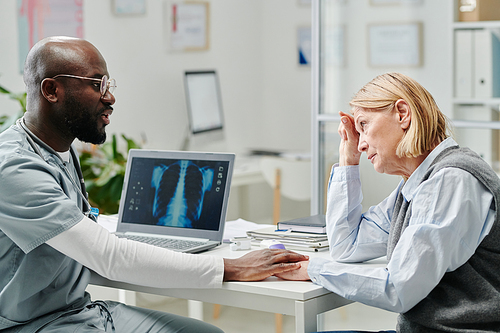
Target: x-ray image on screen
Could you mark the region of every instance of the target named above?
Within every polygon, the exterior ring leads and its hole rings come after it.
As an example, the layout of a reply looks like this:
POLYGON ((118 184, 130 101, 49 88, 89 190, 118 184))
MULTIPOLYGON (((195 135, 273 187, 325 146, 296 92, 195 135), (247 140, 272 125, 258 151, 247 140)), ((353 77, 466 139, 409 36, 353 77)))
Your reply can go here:
POLYGON ((182 227, 192 227, 193 223, 199 220, 202 211, 203 203, 203 199, 206 192, 212 188, 214 170, 206 166, 201 168, 190 161, 182 160, 169 165, 162 164, 154 168, 152 178, 151 185, 155 190, 153 206, 153 217, 158 219, 158 225, 164 225, 182 227))
POLYGON ((135 223, 184 228, 192 228, 210 230, 217 230, 222 209, 227 179, 228 161, 210 161, 163 159, 151 159, 135 158, 131 167, 130 181, 126 195, 126 206, 123 213, 123 221, 127 223, 135 223))

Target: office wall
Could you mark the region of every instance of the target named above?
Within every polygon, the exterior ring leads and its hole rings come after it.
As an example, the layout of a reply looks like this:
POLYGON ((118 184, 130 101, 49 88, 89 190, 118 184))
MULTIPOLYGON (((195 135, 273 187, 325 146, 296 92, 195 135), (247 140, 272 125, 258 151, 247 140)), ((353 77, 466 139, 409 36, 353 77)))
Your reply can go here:
MULTIPOLYGON (((296 31, 298 27, 310 24, 310 6, 300 6, 298 0, 210 0, 210 50, 201 52, 171 52, 166 49, 165 15, 164 4, 171 0, 147 0, 147 14, 143 16, 119 17, 111 13, 111 0, 84 0, 84 36, 99 48, 107 61, 110 73, 117 81, 115 110, 108 131, 112 133, 124 133, 140 141, 143 136, 147 139, 145 147, 161 149, 179 149, 187 130, 187 120, 181 74, 186 69, 201 69, 214 68, 219 71, 227 129, 225 150, 241 153, 248 148, 262 147, 305 151, 310 149, 310 68, 297 66, 296 31)), ((445 113, 450 114, 451 80, 451 30, 452 0, 423 1, 418 6, 382 6, 375 9, 368 0, 345 1, 345 6, 349 36, 366 36, 367 24, 375 22, 393 22, 418 21, 423 23, 423 66, 415 68, 370 68, 366 60, 368 43, 365 37, 347 40, 349 75, 352 79, 347 89, 351 95, 377 74, 390 70, 399 70, 414 77, 432 92, 445 113)), ((18 51, 16 9, 16 0, 0 0, 0 83, 16 91, 22 91, 24 86, 18 70, 18 51)), ((386 176, 377 174, 369 164, 363 167, 363 176, 374 184, 365 191, 366 202, 371 204, 379 201, 392 187, 386 176)), ((269 189, 262 185, 250 190, 250 206, 255 213, 247 218, 257 220, 271 211, 269 189)), ((10 113, 17 109, 16 104, 0 95, 0 114, 10 113)))
MULTIPOLYGON (((142 16, 119 17, 111 13, 111 0, 85 0, 84 5, 84 36, 99 48, 108 63, 109 72, 117 81, 115 110, 108 131, 114 133, 124 133, 136 139, 147 138, 146 147, 165 149, 179 149, 188 126, 182 83, 182 72, 187 69, 207 69, 214 68, 219 71, 226 122, 226 150, 240 152, 249 147, 297 148, 308 151, 310 139, 309 112, 310 98, 310 71, 297 67, 296 46, 296 26, 310 23, 310 6, 299 6, 297 1, 281 0, 210 0, 210 50, 198 52, 170 52, 166 46, 165 5, 172 1, 147 0, 147 14, 142 16), (287 120, 285 126, 280 122, 291 113, 300 115, 287 120), (264 100, 264 94, 270 96, 264 100)), ((16 91, 23 91, 22 78, 17 71, 18 54, 16 4, 15 0, 0 0, 0 27, 2 31, 0 38, 0 83, 16 91)), ((0 97, 0 107, 4 114, 16 106, 12 102, 0 97)))
POLYGON ((348 86, 345 90, 349 98, 365 84, 379 74, 390 71, 397 71, 413 77, 432 93, 443 112, 451 116, 452 76, 452 32, 451 25, 454 7, 454 0, 446 0, 434 1, 422 0, 413 5, 409 4, 393 5, 374 5, 369 1, 347 1, 342 8, 342 17, 341 22, 345 23, 348 39, 346 45, 347 51, 346 70, 348 86), (422 64, 418 66, 370 66, 368 62, 369 50, 368 29, 371 24, 399 24, 419 22, 422 26, 421 45, 422 64))
POLYGON ((261 124, 264 135, 261 139, 261 146, 268 142, 276 148, 283 148, 301 151, 310 151, 311 85, 311 70, 309 66, 300 66, 296 63, 298 58, 296 49, 297 31, 299 27, 311 26, 311 12, 310 7, 298 5, 299 0, 268 1, 263 0, 261 9, 262 21, 262 31, 261 48, 265 52, 262 57, 262 79, 263 85, 262 94, 263 112, 261 124))
MULTIPOLYGON (((338 83, 342 88, 342 93, 339 97, 340 102, 335 101, 333 109, 327 111, 334 113, 349 110, 348 102, 357 91, 365 84, 381 73, 394 71, 401 72, 412 77, 422 84, 434 97, 439 106, 444 113, 451 117, 452 75, 452 32, 451 25, 454 6, 452 0, 444 0, 436 1, 422 0, 409 5, 402 1, 400 5, 375 5, 376 1, 352 1, 330 1, 329 4, 337 4, 335 15, 330 15, 330 20, 343 25, 346 37, 345 48, 345 65, 339 70, 342 80, 338 83), (422 64, 418 66, 369 66, 369 49, 368 29, 371 24, 400 24, 409 22, 420 22, 422 27, 422 36, 421 48, 422 64)), ((401 179, 399 176, 391 176, 377 173, 364 153, 361 158, 361 175, 363 186, 363 205, 364 209, 378 203, 394 189, 401 179)), ((337 137, 335 125, 333 136, 337 137)))
MULTIPOLYGON (((84 0, 84 36, 100 50, 107 62, 110 75, 116 79, 118 87, 115 92, 116 102, 108 133, 123 133, 139 141, 146 139, 144 147, 159 149, 180 149, 188 128, 181 74, 187 69, 218 69, 221 86, 226 126, 226 143, 213 145, 213 149, 243 153, 249 148, 285 149, 306 151, 310 149, 310 69, 297 66, 296 31, 298 27, 310 24, 311 6, 300 6, 297 0, 210 0, 210 49, 202 52, 172 52, 168 50, 166 40, 166 5, 173 1, 147 0, 147 14, 142 16, 118 17, 111 12, 111 0, 84 0)), ((18 67, 18 45, 16 0, 0 0, 0 83, 14 91, 24 91, 24 86, 18 67)), ((261 184, 250 189, 250 207, 258 207, 246 219, 261 220, 271 215, 272 192, 268 186, 261 184)), ((18 108, 15 103, 0 95, 0 114, 12 113, 18 108)), ((308 213, 308 204, 292 215, 308 213)), ((238 211, 230 210, 229 218, 239 217, 238 211)))

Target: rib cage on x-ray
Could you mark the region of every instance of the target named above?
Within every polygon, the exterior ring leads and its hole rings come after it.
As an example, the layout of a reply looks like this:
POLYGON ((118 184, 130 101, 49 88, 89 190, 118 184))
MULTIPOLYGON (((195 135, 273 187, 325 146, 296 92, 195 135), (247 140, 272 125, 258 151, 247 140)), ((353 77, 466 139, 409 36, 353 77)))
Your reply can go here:
POLYGON ((208 167, 200 167, 190 161, 182 160, 167 166, 163 164, 154 167, 151 185, 155 190, 153 209, 153 216, 158 219, 158 225, 162 225, 182 227, 191 227, 199 220, 203 206, 203 199, 207 191, 211 189, 213 180, 214 170, 208 167))

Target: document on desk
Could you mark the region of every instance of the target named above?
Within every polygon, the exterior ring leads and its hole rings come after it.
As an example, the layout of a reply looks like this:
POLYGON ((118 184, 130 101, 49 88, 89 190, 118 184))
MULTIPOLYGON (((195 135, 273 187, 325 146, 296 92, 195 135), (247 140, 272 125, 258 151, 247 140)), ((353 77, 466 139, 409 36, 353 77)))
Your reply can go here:
POLYGON ((309 233, 301 232, 296 232, 289 230, 285 231, 277 230, 275 226, 259 229, 247 231, 247 235, 252 238, 256 243, 266 239, 274 239, 284 244, 287 249, 292 249, 317 252, 327 250, 329 246, 326 234, 309 233))
POLYGON ((260 229, 266 227, 274 227, 269 224, 259 224, 252 222, 247 221, 243 219, 239 218, 239 219, 232 221, 226 221, 224 232, 223 241, 226 243, 228 243, 230 239, 237 237, 247 237, 247 231, 251 231, 256 229, 260 229))

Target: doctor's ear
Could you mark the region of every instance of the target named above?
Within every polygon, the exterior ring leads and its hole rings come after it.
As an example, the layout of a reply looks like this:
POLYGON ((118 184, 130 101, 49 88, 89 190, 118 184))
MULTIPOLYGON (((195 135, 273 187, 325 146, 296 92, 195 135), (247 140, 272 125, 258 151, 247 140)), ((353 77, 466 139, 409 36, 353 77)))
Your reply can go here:
POLYGON ((411 111, 410 107, 406 101, 402 99, 398 99, 395 104, 395 108, 399 118, 399 121, 403 130, 407 130, 410 125, 411 121, 411 111))
POLYGON ((41 93, 48 102, 53 103, 57 102, 58 100, 57 94, 59 91, 59 85, 56 81, 55 79, 47 78, 45 78, 41 83, 41 93))

